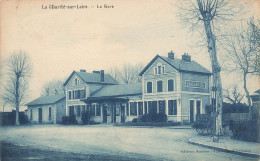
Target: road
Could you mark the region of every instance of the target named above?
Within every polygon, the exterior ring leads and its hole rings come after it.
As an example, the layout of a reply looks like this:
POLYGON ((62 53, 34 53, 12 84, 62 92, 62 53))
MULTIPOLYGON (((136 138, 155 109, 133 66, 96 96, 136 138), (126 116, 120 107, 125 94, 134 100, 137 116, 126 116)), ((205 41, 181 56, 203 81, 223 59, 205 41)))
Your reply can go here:
POLYGON ((186 160, 196 160, 200 161, 207 160, 224 160, 222 161, 231 160, 254 160, 254 159, 226 153, 218 152, 201 147, 189 144, 187 141, 190 137, 197 135, 193 129, 181 129, 159 128, 129 127, 121 127, 97 125, 95 126, 73 126, 51 125, 29 125, 31 126, 9 127, 1 127, 1 140, 15 145, 32 147, 44 150, 51 150, 63 152, 69 152, 81 154, 89 154, 111 156, 109 155, 120 156, 124 156, 130 160, 134 158, 138 160, 179 160, 177 161, 186 160))

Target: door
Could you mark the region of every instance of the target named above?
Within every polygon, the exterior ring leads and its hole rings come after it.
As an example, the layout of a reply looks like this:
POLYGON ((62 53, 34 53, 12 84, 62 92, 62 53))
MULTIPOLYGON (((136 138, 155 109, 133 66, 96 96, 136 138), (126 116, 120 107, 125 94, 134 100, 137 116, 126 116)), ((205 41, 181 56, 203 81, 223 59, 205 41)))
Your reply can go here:
POLYGON ((194 100, 190 100, 190 122, 193 123, 194 121, 194 100))
POLYGON ((39 121, 38 119, 39 123, 42 123, 42 108, 38 108, 38 117, 39 121))
POLYGON ((102 113, 103 115, 103 123, 107 123, 107 106, 103 106, 102 110, 103 109, 102 113))
POLYGON ((125 106, 121 106, 121 122, 124 123, 125 121, 125 106))

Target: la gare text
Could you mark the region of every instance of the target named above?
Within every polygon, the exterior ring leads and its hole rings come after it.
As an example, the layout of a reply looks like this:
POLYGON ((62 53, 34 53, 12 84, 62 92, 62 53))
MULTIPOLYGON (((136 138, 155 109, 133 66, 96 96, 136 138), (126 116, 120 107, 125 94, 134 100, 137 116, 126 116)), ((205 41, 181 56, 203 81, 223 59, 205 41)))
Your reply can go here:
POLYGON ((100 5, 93 6, 92 4, 92 6, 88 5, 80 5, 76 4, 78 5, 42 5, 42 9, 80 9, 95 8, 114 8, 114 6, 112 5, 106 5, 108 4, 100 5))

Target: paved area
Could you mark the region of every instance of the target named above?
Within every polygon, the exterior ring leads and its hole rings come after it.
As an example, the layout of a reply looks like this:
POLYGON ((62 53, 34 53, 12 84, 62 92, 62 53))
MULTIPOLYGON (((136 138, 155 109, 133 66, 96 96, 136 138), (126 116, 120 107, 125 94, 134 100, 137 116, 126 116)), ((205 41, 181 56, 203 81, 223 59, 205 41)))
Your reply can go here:
POLYGON ((209 148, 215 150, 231 153, 244 156, 248 156, 252 157, 259 158, 260 146, 260 144, 258 143, 252 142, 248 142, 231 139, 229 136, 222 136, 219 138, 219 142, 213 142, 213 138, 208 136, 197 136, 192 138, 191 139, 190 137, 189 142, 195 145, 197 145, 209 148))
POLYGON ((73 126, 51 125, 29 125, 31 126, 11 127, 3 127, 0 132, 1 140, 18 146, 29 146, 39 150, 58 151, 62 152, 98 156, 100 155, 105 156, 117 156, 124 156, 128 158, 135 158, 138 160, 179 160, 177 161, 196 160, 200 161, 213 160, 224 161, 228 160, 237 161, 256 160, 258 159, 242 156, 210 150, 207 148, 194 145, 188 143, 188 139, 192 137, 196 137, 197 133, 194 129, 186 128, 181 129, 161 128, 143 128, 104 126, 73 126))

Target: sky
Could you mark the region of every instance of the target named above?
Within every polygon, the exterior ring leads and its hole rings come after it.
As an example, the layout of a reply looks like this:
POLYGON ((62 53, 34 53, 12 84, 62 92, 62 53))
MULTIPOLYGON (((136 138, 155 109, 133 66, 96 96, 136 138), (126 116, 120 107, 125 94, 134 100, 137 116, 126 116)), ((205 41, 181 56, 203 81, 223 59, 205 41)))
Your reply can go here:
MULTIPOLYGON (((56 0, 52 1, 40 0, 26 0, 22 1, 14 0, 1 0, 1 39, 0 54, 1 64, 3 64, 1 80, 4 86, 7 76, 4 64, 12 52, 22 50, 27 52, 30 56, 33 66, 33 70, 29 85, 30 97, 28 101, 32 101, 40 96, 43 85, 47 82, 56 79, 62 79, 66 78, 75 70, 85 69, 89 72, 105 69, 105 74, 110 68, 115 67, 121 68, 124 63, 129 63, 133 64, 140 63, 147 65, 153 58, 157 54, 165 56, 172 50, 175 54, 175 57, 180 58, 183 53, 189 53, 191 59, 196 61, 208 69, 211 69, 210 64, 209 55, 206 48, 195 48, 196 37, 193 37, 189 29, 182 24, 177 15, 179 0, 145 0, 141 1, 133 0, 83 0, 56 0), (50 5, 61 6, 59 5, 71 6, 82 5, 89 7, 85 9, 50 9, 50 5), (113 8, 105 8, 105 6, 113 6, 113 8)), ((230 74, 222 73, 223 88, 229 88, 234 84, 239 84, 242 88, 242 81, 237 74, 230 74)), ((250 93, 254 92, 260 85, 255 77, 250 77, 248 85, 250 93)), ((250 1, 252 4, 249 15, 254 15, 259 17, 259 4, 255 1, 250 1)))

